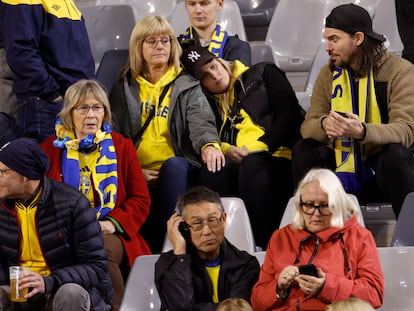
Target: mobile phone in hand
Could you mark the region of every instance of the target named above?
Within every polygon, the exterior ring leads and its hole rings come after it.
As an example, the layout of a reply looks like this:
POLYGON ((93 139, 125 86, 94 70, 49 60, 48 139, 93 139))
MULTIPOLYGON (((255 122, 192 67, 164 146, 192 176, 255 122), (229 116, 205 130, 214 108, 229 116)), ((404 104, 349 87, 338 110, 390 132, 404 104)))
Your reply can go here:
POLYGON ((181 234, 185 240, 187 245, 189 245, 191 243, 190 240, 190 234, 188 224, 184 221, 180 222, 180 223, 178 228, 181 234))
POLYGON ((337 113, 341 115, 342 117, 347 118, 348 118, 348 117, 345 112, 335 111, 337 113))
POLYGON ((302 274, 308 275, 316 277, 318 276, 317 269, 315 265, 313 264, 305 264, 307 265, 302 265, 298 267, 299 269, 299 273, 302 274))

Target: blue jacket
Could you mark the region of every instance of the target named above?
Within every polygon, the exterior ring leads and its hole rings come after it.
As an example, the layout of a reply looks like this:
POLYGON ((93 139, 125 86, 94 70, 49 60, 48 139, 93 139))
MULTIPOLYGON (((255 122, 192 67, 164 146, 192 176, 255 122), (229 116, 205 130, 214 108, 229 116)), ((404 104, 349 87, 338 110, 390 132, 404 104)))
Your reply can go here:
MULTIPOLYGON (((113 291, 107 268, 107 256, 103 246, 103 240, 99 224, 96 218, 94 210, 90 207, 88 200, 76 189, 63 183, 44 177, 42 184, 43 190, 37 205, 36 222, 40 245, 47 264, 51 271, 51 275, 44 277, 46 293, 55 293, 60 286, 67 283, 75 283, 80 285, 88 291, 94 311, 101 311, 108 310, 113 298, 113 291)), ((15 200, 0 200, 0 207, 0 271, 0 285, 9 284, 8 266, 19 264, 20 246, 20 231, 16 214, 13 208, 15 200)))
POLYGON ((13 89, 19 99, 34 96, 50 101, 65 93, 66 89, 72 84, 80 79, 87 78, 95 78, 95 66, 84 21, 79 10, 71 0, 1 0, 0 7, 4 46, 8 63, 14 74, 13 89))

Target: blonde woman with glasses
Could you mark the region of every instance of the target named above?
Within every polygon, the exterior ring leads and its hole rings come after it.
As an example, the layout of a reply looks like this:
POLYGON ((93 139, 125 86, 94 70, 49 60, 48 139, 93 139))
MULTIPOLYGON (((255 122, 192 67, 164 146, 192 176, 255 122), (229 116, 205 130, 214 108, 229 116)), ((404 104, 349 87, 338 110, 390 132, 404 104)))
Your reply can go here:
POLYGON ((162 16, 147 16, 137 23, 131 34, 129 46, 129 59, 110 95, 110 100, 113 117, 114 129, 129 138, 133 139, 151 195, 152 201, 150 219, 144 230, 153 252, 160 252, 165 233, 166 221, 173 211, 177 198, 190 188, 197 178, 198 170, 204 164, 210 172, 215 172, 224 166, 224 157, 219 146, 220 142, 216 128, 214 115, 206 98, 203 94, 198 81, 182 71, 180 64, 180 58, 182 51, 172 27, 162 16))

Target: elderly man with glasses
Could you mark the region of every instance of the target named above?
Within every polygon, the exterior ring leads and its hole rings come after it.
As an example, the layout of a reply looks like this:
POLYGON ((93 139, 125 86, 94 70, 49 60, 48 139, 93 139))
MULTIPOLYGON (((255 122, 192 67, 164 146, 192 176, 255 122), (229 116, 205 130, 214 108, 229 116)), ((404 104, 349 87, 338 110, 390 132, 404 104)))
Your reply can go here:
POLYGON ((177 212, 172 215, 167 224, 168 237, 174 249, 161 255, 155 267, 155 281, 162 303, 162 310, 215 310, 219 302, 230 297, 238 297, 250 300, 251 291, 258 278, 260 267, 255 257, 244 251, 240 251, 227 240, 224 236, 226 224, 226 214, 221 203, 219 195, 206 187, 198 186, 191 189, 180 198, 177 204, 177 212))

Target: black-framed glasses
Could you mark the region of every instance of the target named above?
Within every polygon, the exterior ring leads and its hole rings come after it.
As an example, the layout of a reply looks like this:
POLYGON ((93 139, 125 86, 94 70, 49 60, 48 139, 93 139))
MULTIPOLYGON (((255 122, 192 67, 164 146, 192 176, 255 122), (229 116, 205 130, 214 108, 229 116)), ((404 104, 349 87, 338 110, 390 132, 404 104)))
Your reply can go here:
POLYGON ((201 231, 204 227, 206 224, 210 229, 215 228, 217 228, 219 224, 222 220, 222 216, 221 214, 220 218, 215 217, 211 217, 206 220, 197 220, 190 224, 187 223, 188 227, 192 229, 194 231, 201 231))
POLYGON ((102 114, 104 111, 104 107, 101 105, 87 106, 89 105, 81 105, 83 106, 76 107, 75 110, 81 115, 85 115, 91 110, 96 114, 102 114))
POLYGON ((329 204, 327 203, 322 203, 318 205, 314 204, 314 202, 303 202, 301 198, 299 203, 301 207, 303 212, 308 215, 312 215, 314 214, 316 209, 318 209, 320 215, 324 216, 328 216, 331 215, 331 211, 329 208, 329 204))
POLYGON ((145 43, 152 48, 155 48, 158 44, 159 41, 163 46, 165 46, 171 42, 173 40, 169 37, 163 37, 159 39, 153 38, 149 38, 144 40, 145 43))
POLYGON ((7 172, 13 170, 9 168, 9 169, 0 170, 0 174, 1 178, 4 178, 4 174, 7 173, 7 172))

